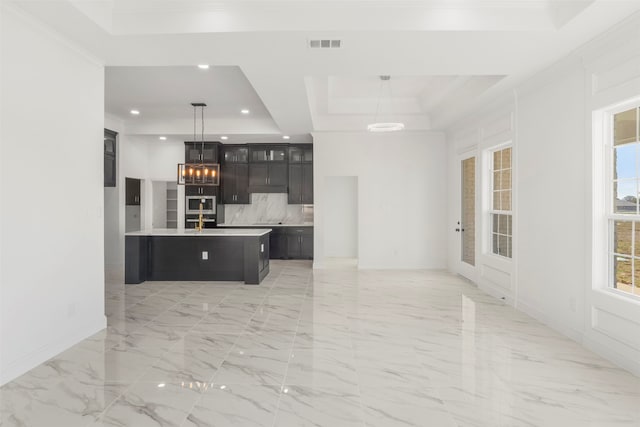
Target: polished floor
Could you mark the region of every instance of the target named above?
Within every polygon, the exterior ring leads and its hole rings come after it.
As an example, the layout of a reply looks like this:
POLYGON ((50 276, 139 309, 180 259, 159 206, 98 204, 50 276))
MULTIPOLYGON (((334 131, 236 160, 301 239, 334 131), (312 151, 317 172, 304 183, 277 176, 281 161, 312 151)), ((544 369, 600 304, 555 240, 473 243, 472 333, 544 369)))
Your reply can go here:
POLYGON ((2 426, 55 427, 92 426, 269 426, 377 427, 414 426, 581 426, 640 426, 640 380, 530 318, 488 296, 460 278, 444 272, 327 270, 312 272, 309 262, 273 262, 270 274, 260 287, 233 283, 150 282, 140 285, 107 284, 106 297, 109 329, 86 340, 0 389, 2 426))

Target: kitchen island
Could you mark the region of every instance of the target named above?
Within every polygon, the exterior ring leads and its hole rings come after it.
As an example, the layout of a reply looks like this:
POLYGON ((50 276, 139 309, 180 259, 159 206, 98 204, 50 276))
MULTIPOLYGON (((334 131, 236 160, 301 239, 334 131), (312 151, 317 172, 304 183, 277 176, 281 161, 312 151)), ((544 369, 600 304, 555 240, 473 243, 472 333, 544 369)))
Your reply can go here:
POLYGON ((205 229, 201 231, 176 229, 157 229, 125 233, 125 284, 137 284, 148 280, 155 281, 243 281, 247 284, 259 284, 269 272, 269 235, 272 230, 267 228, 243 229, 205 229))

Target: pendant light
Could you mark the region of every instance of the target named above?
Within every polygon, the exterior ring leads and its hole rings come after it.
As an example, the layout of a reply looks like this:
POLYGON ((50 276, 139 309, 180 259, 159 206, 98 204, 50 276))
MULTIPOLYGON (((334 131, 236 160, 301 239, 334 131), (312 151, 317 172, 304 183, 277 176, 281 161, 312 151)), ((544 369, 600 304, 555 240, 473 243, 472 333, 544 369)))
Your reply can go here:
POLYGON ((177 184, 184 185, 219 186, 220 180, 220 165, 212 163, 204 163, 204 150, 205 146, 204 135, 204 109, 207 105, 204 103, 192 103, 194 114, 194 124, 193 141, 197 142, 196 132, 197 120, 197 109, 200 108, 201 116, 201 148, 199 157, 200 161, 193 163, 178 163, 178 169, 177 184))
MULTIPOLYGON (((388 75, 380 75, 380 90, 374 122, 367 126, 368 131, 373 132, 390 132, 403 130, 405 126, 404 123, 391 121, 385 122, 379 121, 380 105, 384 91, 384 87, 386 84, 388 91, 388 97, 392 105, 392 100, 391 85, 390 81, 391 77, 388 75)), ((390 117, 392 112, 391 110, 389 115, 390 117)))

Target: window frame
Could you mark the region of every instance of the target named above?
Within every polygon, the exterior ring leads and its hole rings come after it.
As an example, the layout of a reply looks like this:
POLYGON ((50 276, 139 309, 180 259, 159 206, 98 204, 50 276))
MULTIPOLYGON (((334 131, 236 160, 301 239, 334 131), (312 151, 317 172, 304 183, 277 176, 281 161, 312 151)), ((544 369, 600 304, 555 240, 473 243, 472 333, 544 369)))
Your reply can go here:
POLYGON ((635 141, 625 143, 618 146, 638 144, 635 154, 636 186, 636 198, 640 197, 640 100, 636 99, 605 111, 602 136, 605 153, 605 175, 606 180, 604 193, 605 199, 604 226, 606 237, 606 277, 603 288, 608 291, 632 300, 640 300, 640 287, 636 293, 634 274, 636 262, 640 262, 640 255, 635 255, 636 234, 635 227, 640 228, 640 206, 636 205, 636 213, 615 213, 615 201, 618 197, 614 193, 614 183, 620 180, 615 178, 616 167, 614 163, 616 158, 614 154, 616 149, 615 140, 615 115, 632 109, 636 110, 636 137, 635 141), (632 279, 631 292, 618 289, 615 285, 615 257, 628 257, 631 261, 631 273, 632 279), (616 252, 615 225, 617 221, 631 222, 631 247, 629 255, 616 252))
POLYGON ((487 254, 502 260, 510 262, 513 258, 513 244, 514 238, 513 234, 514 214, 514 190, 513 186, 514 178, 513 174, 514 166, 514 152, 513 143, 509 141, 486 149, 485 152, 487 160, 488 180, 488 204, 486 213, 488 226, 485 235, 487 239, 486 250, 487 254), (510 178, 511 210, 494 209, 494 197, 495 191, 504 191, 501 189, 495 190, 495 172, 506 170, 510 170, 510 178), (511 225, 511 234, 507 235, 499 232, 499 230, 494 231, 493 215, 506 215, 510 217, 511 225), (509 240, 509 256, 494 252, 493 245, 493 238, 494 234, 507 237, 509 240), (505 168, 495 169, 494 161, 496 152, 505 150, 510 148, 510 168, 505 168))

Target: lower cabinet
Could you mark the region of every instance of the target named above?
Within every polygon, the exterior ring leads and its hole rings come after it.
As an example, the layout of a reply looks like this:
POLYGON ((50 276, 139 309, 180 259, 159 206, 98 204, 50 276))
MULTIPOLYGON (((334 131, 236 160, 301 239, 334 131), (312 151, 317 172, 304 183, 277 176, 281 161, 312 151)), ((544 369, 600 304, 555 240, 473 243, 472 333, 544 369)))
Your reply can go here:
POLYGON ((273 228, 270 234, 270 259, 280 259, 287 258, 287 237, 285 228, 273 228))
POLYGON ((310 227, 296 228, 298 227, 290 227, 287 231, 287 257, 291 259, 313 259, 313 229, 310 227))
MULTIPOLYGON (((269 236, 269 259, 313 259, 313 227, 270 227, 272 230, 269 236)), ((257 228, 255 226, 243 228, 257 228)))

